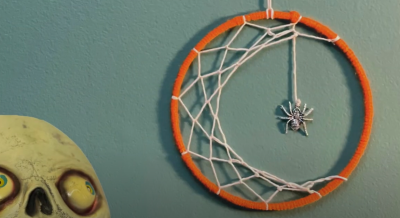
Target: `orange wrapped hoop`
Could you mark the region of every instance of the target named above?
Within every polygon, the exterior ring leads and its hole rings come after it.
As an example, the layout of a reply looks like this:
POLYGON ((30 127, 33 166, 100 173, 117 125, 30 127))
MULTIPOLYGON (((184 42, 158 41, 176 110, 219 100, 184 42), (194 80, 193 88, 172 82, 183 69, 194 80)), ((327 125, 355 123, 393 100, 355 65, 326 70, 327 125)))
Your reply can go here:
MULTIPOLYGON (((197 179, 203 184, 212 192, 218 195, 224 199, 236 205, 251 209, 260 210, 286 210, 301 207, 319 200, 320 196, 316 193, 311 194, 305 197, 296 200, 278 203, 269 203, 268 206, 263 202, 257 202, 244 199, 233 195, 223 190, 218 193, 219 189, 218 186, 205 177, 193 161, 189 153, 186 153, 186 148, 182 138, 180 127, 178 108, 179 103, 177 97, 180 96, 181 86, 186 73, 193 60, 197 57, 197 53, 192 50, 183 63, 176 79, 173 90, 173 96, 171 102, 171 118, 173 133, 176 145, 179 151, 182 155, 182 159, 197 179)), ((340 177, 348 178, 359 162, 365 150, 368 143, 372 127, 373 117, 373 103, 371 91, 367 77, 362 66, 353 52, 348 46, 343 39, 339 39, 335 43, 343 52, 349 60, 354 68, 361 84, 363 92, 365 113, 363 131, 357 149, 349 162, 339 175, 340 177)), ((200 51, 211 41, 218 36, 231 28, 244 24, 243 16, 238 16, 226 22, 215 29, 208 34, 195 46, 195 50, 200 51)), ((302 17, 299 22, 315 30, 329 39, 337 39, 338 35, 327 27, 316 21, 310 18, 302 17)), ((290 12, 284 12, 274 11, 274 19, 288 20, 295 24, 300 18, 300 14, 294 11, 290 12)), ((321 196, 325 196, 337 188, 344 181, 340 179, 334 179, 325 185, 319 192, 321 196)), ((261 11, 245 15, 246 21, 254 21, 268 18, 265 11, 261 11)))

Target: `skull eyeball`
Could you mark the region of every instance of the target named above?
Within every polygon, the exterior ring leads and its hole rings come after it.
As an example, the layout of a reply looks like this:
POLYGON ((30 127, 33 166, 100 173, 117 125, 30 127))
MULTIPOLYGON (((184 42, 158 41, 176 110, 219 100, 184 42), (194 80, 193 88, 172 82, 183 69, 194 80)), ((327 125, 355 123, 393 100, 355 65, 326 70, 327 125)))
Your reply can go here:
POLYGON ((58 218, 110 218, 110 213, 106 197, 95 172, 87 158, 76 144, 57 128, 46 122, 32 117, 16 116, 5 116, 0 116, 0 218, 28 218, 35 217, 58 218))

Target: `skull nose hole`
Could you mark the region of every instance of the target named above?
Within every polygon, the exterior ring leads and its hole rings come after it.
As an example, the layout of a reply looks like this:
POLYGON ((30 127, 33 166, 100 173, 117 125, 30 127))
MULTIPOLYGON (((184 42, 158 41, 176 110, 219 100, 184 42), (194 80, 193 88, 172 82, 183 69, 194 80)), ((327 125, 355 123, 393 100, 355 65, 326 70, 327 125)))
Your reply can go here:
POLYGON ((30 193, 28 201, 26 208, 26 214, 32 217, 37 213, 36 208, 37 208, 36 204, 37 200, 39 201, 41 205, 40 209, 41 213, 47 215, 51 215, 52 213, 52 206, 45 192, 42 188, 36 188, 30 193))

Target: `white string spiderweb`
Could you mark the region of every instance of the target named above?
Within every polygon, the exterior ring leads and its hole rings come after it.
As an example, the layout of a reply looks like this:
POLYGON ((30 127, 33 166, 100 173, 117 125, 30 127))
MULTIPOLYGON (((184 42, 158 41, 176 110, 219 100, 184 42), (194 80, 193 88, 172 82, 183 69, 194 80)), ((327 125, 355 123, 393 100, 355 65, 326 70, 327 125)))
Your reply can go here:
POLYGON ((297 101, 296 68, 296 37, 304 37, 333 43, 339 40, 339 36, 335 39, 328 39, 299 32, 295 27, 301 18, 295 23, 286 24, 273 27, 268 27, 246 21, 246 19, 243 15, 244 24, 240 26, 238 30, 226 45, 218 47, 206 49, 201 51, 194 50, 197 54, 198 68, 196 78, 181 92, 180 96, 172 96, 173 100, 178 100, 180 104, 189 117, 191 122, 191 128, 188 141, 186 144, 186 151, 181 154, 183 155, 188 153, 192 156, 204 160, 210 164, 212 171, 212 175, 219 189, 218 194, 222 190, 240 185, 244 186, 251 193, 260 201, 266 203, 268 210, 268 205, 281 191, 289 191, 307 193, 311 194, 315 193, 322 197, 320 193, 313 189, 317 184, 335 179, 348 180, 345 178, 335 175, 310 181, 300 184, 284 180, 275 175, 251 166, 239 155, 235 151, 229 144, 222 128, 221 123, 219 118, 220 102, 222 90, 229 80, 241 66, 252 58, 262 50, 274 45, 292 40, 293 70, 293 91, 294 101, 297 101), (248 48, 236 48, 231 45, 238 37, 245 26, 254 27, 265 32, 248 48), (202 88, 202 92, 205 101, 197 115, 193 115, 186 104, 184 103, 183 98, 196 84, 200 84, 202 88), (201 56, 213 52, 223 52, 223 56, 218 69, 210 73, 202 74, 201 56), (209 155, 205 156, 191 149, 195 127, 199 128, 202 134, 207 138, 208 142, 209 155), (221 184, 220 180, 216 171, 215 163, 224 163, 230 165, 235 173, 238 179, 226 184, 221 184), (261 179, 274 187, 275 191, 267 197, 263 197, 251 187, 246 182, 254 179, 261 179), (198 119, 207 108, 212 118, 211 132, 207 132, 198 119), (206 90, 205 79, 218 76, 218 87, 209 95, 206 90), (229 51, 239 51, 243 53, 235 63, 225 66, 225 62, 229 51), (213 152, 213 147, 216 143, 223 147, 228 157, 214 157, 213 152), (247 169, 251 175, 243 176, 239 171, 238 166, 247 169), (211 101, 216 101, 216 106, 211 105, 211 101), (222 76, 226 76, 224 82, 222 76), (220 136, 217 136, 217 131, 220 136))

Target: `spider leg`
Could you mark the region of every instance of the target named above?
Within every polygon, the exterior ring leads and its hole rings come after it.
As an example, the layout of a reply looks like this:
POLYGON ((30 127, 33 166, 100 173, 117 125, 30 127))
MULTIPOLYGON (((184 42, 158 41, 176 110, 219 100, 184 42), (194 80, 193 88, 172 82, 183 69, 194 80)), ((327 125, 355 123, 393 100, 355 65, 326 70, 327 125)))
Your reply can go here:
POLYGON ((313 121, 313 119, 311 118, 303 118, 304 121, 313 121))
POLYGON ((306 110, 306 104, 304 104, 304 107, 302 113, 304 114, 306 110))
POLYGON ((285 107, 281 105, 281 109, 284 111, 287 116, 291 116, 291 114, 289 114, 285 108, 283 108, 285 107))
POLYGON ((290 100, 289 102, 289 107, 291 113, 292 111, 292 106, 290 100))
POLYGON ((287 121, 286 125, 286 129, 285 134, 289 133, 288 132, 288 130, 289 126, 288 126, 290 121, 292 121, 290 120, 288 121, 287 121))
POLYGON ((285 120, 289 120, 293 118, 289 117, 277 117, 280 119, 285 120))
POLYGON ((308 136, 307 127, 306 129, 306 124, 307 123, 303 122, 303 126, 306 136, 308 136))
POLYGON ((304 117, 308 116, 314 109, 315 108, 311 108, 311 109, 307 111, 304 115, 304 117))

